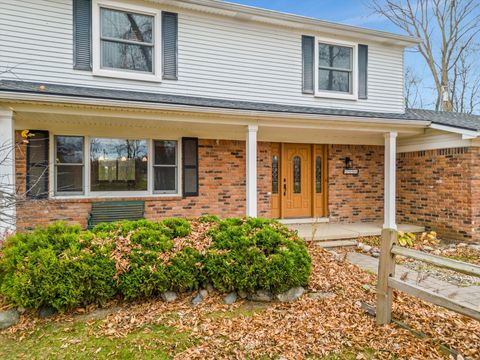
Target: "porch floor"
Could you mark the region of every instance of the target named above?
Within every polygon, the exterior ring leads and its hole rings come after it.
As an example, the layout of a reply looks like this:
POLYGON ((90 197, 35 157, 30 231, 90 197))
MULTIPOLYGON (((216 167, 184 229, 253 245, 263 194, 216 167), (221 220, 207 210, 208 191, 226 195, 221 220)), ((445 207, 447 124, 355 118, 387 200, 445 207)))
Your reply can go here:
MULTIPOLYGON (((297 230, 300 237, 305 240, 312 241, 329 241, 336 240, 357 239, 361 237, 372 236, 380 236, 384 224, 376 223, 353 223, 349 224, 335 223, 303 223, 301 224, 288 224, 287 226, 293 230, 297 230)), ((420 233, 424 231, 424 227, 407 224, 398 224, 398 229, 404 232, 420 233)))

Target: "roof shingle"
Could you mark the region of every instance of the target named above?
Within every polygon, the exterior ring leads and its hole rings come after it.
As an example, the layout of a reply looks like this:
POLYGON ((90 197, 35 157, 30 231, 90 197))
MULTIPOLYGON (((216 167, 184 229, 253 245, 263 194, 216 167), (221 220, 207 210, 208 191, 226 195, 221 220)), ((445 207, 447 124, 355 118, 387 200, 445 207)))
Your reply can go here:
POLYGON ((40 83, 11 80, 0 80, 0 98, 2 92, 13 92, 33 94, 37 93, 50 95, 128 101, 176 105, 194 106, 229 109, 276 112, 281 113, 340 116, 349 117, 379 118, 418 121, 428 121, 433 123, 467 130, 480 131, 480 116, 474 115, 418 109, 407 109, 405 114, 362 111, 328 108, 299 106, 291 105, 233 100, 168 94, 88 87, 69 85, 40 83))

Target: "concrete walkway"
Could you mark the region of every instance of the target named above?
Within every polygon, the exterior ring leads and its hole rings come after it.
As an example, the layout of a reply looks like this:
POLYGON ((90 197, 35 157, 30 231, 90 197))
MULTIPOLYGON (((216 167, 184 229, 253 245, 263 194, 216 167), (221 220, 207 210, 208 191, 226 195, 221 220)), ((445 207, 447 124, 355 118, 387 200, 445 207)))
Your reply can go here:
MULTIPOLYGON (((444 296, 461 304, 480 310, 480 286, 459 287, 450 283, 431 277, 423 278, 422 274, 418 272, 401 265, 396 265, 395 277, 400 279, 402 277, 404 281, 421 287, 444 296)), ((349 252, 347 255, 347 260, 364 270, 370 271, 376 274, 378 271, 378 259, 374 258, 370 256, 355 252, 349 252)))
MULTIPOLYGON (((300 237, 305 240, 312 241, 310 240, 319 241, 351 239, 357 239, 361 237, 372 236, 377 236, 381 235, 383 225, 378 223, 357 223, 349 224, 327 223, 304 223, 302 224, 289 224, 288 226, 292 229, 297 230, 300 237)), ((410 232, 416 233, 423 232, 424 228, 419 226, 404 224, 398 224, 399 231, 410 232)))

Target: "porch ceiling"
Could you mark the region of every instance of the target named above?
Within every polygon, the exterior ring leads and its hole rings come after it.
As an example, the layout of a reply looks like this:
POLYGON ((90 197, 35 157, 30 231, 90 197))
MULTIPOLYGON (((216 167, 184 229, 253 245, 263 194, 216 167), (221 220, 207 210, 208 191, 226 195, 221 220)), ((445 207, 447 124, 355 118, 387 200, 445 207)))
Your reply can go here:
POLYGON ((383 145, 383 134, 390 131, 397 131, 400 137, 407 137, 424 133, 424 127, 373 123, 368 118, 364 124, 355 119, 343 118, 292 119, 286 118, 258 118, 246 116, 238 116, 177 111, 160 111, 123 109, 102 107, 20 103, 6 105, 9 109, 14 110, 15 129, 44 129, 55 133, 88 135, 93 136, 146 137, 168 137, 172 138, 189 137, 197 137, 207 139, 245 140, 245 126, 250 125, 259 125, 258 141, 330 144, 354 144, 383 145))

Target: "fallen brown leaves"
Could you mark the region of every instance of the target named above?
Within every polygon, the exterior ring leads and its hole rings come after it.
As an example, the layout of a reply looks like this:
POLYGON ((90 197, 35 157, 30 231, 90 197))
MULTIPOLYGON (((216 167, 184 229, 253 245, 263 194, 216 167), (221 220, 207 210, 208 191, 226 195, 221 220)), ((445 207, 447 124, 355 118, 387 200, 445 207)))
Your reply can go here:
POLYGON ((203 223, 195 220, 191 220, 191 233, 185 237, 179 238, 174 238, 174 246, 172 250, 158 255, 165 263, 169 263, 170 259, 183 249, 187 247, 190 247, 196 250, 201 254, 205 253, 206 249, 210 247, 212 239, 207 235, 208 231, 212 226, 212 223, 203 223))
MULTIPOLYGON (((120 337, 151 324, 162 324, 175 327, 179 332, 187 331, 197 340, 196 345, 179 354, 171 353, 179 359, 221 358, 238 359, 263 357, 299 359, 309 356, 321 356, 347 348, 360 351, 366 348, 374 349, 376 358, 431 359, 448 357, 440 352, 434 341, 416 338, 413 334, 395 325, 377 327, 374 320, 359 307, 360 301, 375 305, 374 276, 362 271, 355 266, 345 262, 335 262, 329 253, 312 245, 310 251, 313 261, 313 269, 308 291, 313 292, 329 292, 337 294, 334 298, 314 299, 306 295, 296 302, 284 304, 274 303, 262 307, 262 311, 245 314, 239 311, 248 304, 240 301, 232 306, 223 305, 221 294, 210 295, 197 308, 190 304, 192 295, 185 294, 173 303, 164 303, 157 299, 138 303, 124 304, 102 321, 97 336, 120 337)), ((426 303, 398 292, 394 301, 394 317, 403 321, 413 328, 473 359, 478 359, 480 352, 480 323, 426 303)), ((40 321, 31 317, 23 317, 21 323, 8 331, 21 337, 32 331, 40 321)), ((72 321, 74 316, 56 316, 52 321, 72 321)))

